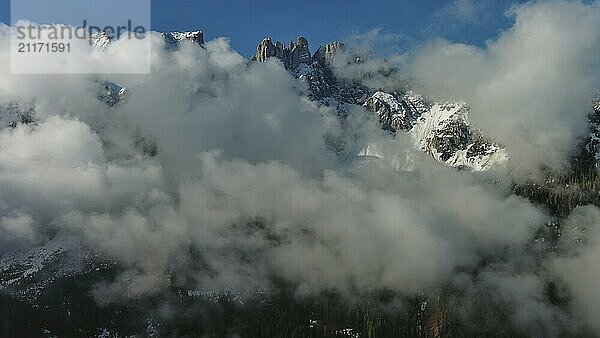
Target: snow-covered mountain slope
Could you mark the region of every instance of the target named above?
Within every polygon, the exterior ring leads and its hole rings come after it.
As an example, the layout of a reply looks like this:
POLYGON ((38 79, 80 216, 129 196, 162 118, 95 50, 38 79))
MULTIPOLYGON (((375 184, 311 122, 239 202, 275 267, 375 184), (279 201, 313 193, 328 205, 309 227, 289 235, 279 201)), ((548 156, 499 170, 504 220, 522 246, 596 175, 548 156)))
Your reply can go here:
MULTIPOLYGON (((468 120, 468 107, 463 103, 428 103, 420 94, 410 91, 403 94, 372 90, 360 84, 340 80, 335 77, 331 62, 337 53, 345 50, 345 46, 338 42, 333 42, 321 47, 311 57, 308 42, 304 37, 299 37, 296 42, 292 42, 288 45, 266 38, 258 45, 256 54, 250 61, 257 62, 265 62, 270 58, 278 58, 293 76, 308 85, 308 97, 319 104, 334 107, 340 118, 346 118, 348 114, 348 105, 362 106, 378 115, 382 128, 394 132, 408 132, 412 135, 416 148, 429 154, 437 160, 453 167, 464 167, 475 171, 486 170, 507 161, 508 156, 505 150, 487 139, 478 131, 470 127, 468 120)), ((187 40, 200 44, 204 43, 202 32, 173 32, 161 33, 165 40, 165 47, 170 50, 177 49, 181 42, 187 40)), ((110 106, 122 101, 125 95, 125 87, 112 82, 102 82, 103 89, 98 97, 110 106)), ((111 42, 99 35, 96 44, 104 48, 111 42)))
MULTIPOLYGON (((14 128, 21 124, 29 124, 36 123, 38 119, 34 102, 27 103, 17 102, 0 102, 0 130, 7 127, 14 128)), ((96 81, 97 93, 97 99, 105 103, 108 107, 112 107, 125 99, 127 91, 125 87, 114 82, 110 81, 96 81)))
POLYGON ((320 104, 329 105, 351 104, 360 105, 368 98, 369 90, 365 87, 358 84, 352 84, 339 81, 335 78, 330 68, 322 61, 315 61, 309 65, 303 64, 291 71, 294 77, 307 84, 309 88, 308 98, 320 104))
POLYGON ((59 234, 43 245, 21 250, 0 257, 0 290, 26 301, 34 303, 44 289, 58 279, 70 276, 84 274, 91 271, 97 271, 111 267, 114 263, 93 252, 86 247, 80 238, 63 234, 59 234))
POLYGON ((430 155, 437 160, 453 167, 465 167, 475 171, 482 171, 504 163, 509 159, 505 150, 492 142, 485 140, 480 132, 470 127, 468 118, 469 106, 462 102, 449 102, 428 104, 420 94, 409 91, 401 96, 378 91, 367 100, 364 105, 369 110, 376 113, 383 128, 395 132, 407 132, 412 136, 416 148, 430 155))
POLYGON ((117 104, 125 99, 126 92, 126 88, 123 86, 111 81, 99 81, 98 84, 99 91, 98 94, 98 99, 105 103, 109 106, 113 106, 117 104))
POLYGON ((180 44, 185 41, 189 41, 195 43, 199 45, 204 45, 204 39, 202 31, 190 31, 188 32, 171 32, 161 33, 165 41, 165 48, 170 50, 177 49, 180 44))
MULTIPOLYGON (((166 32, 160 33, 164 39, 165 43, 165 48, 169 50, 174 50, 178 48, 180 44, 184 41, 189 41, 195 43, 199 45, 204 45, 204 39, 202 31, 190 31, 188 32, 166 32)), ((109 35, 104 32, 98 32, 100 33, 95 33, 90 36, 90 42, 97 50, 102 51, 106 50, 110 45, 112 41, 109 35)))
POLYGON ((589 140, 586 145, 586 150, 593 154, 596 160, 600 161, 600 101, 598 101, 594 104, 593 111, 589 114, 590 127, 589 140))
MULTIPOLYGON (((488 139, 469 123, 469 106, 462 102, 428 102, 423 96, 409 90, 403 93, 381 91, 377 88, 369 88, 359 83, 344 81, 336 78, 331 61, 336 53, 344 50, 343 45, 337 42, 319 48, 313 56, 309 55, 308 42, 304 38, 286 48, 282 43, 263 42, 259 47, 253 62, 265 61, 270 57, 288 58, 282 60, 292 75, 307 86, 308 92, 302 93, 317 104, 335 108, 339 119, 346 119, 351 112, 371 115, 378 118, 382 128, 393 134, 408 133, 414 142, 415 149, 430 155, 436 160, 449 166, 465 168, 476 171, 483 171, 505 163, 510 155, 500 146, 488 139)), ((0 257, 0 287, 7 292, 33 299, 50 283, 60 277, 87 272, 112 264, 86 250, 83 244, 71 238, 58 236, 41 246, 0 257)), ((13 127, 20 123, 31 123, 36 121, 34 107, 15 103, 0 104, 0 128, 13 127)), ((107 109, 125 100, 127 92, 126 85, 108 81, 97 81, 98 93, 96 98, 107 104, 107 109)), ((588 147, 600 161, 600 102, 590 116, 591 129, 588 147)), ((166 49, 175 49, 182 41, 189 40, 199 44, 203 43, 202 32, 172 32, 163 34, 166 49)), ((339 152, 344 156, 351 150, 353 156, 370 159, 380 157, 374 144, 359 148, 348 147, 345 152, 339 152)), ((140 142, 143 153, 154 156, 159 146, 149 142, 140 142)), ((98 35, 96 47, 105 48, 110 44, 110 40, 98 35)))
POLYGON ((270 39, 265 39, 257 48, 257 54, 252 61, 264 62, 270 57, 280 58, 286 67, 297 79, 308 84, 309 89, 308 98, 322 105, 335 107, 341 119, 348 116, 348 105, 359 105, 376 114, 383 129, 393 132, 407 132, 411 134, 416 148, 430 155, 437 160, 453 167, 467 168, 476 171, 483 171, 504 163, 508 160, 508 154, 503 148, 486 139, 481 133, 470 126, 468 117, 469 107, 463 102, 428 103, 420 94, 410 91, 400 94, 374 90, 360 84, 340 80, 335 77, 331 62, 336 53, 345 50, 344 44, 334 42, 318 49, 311 59, 305 59, 299 63, 294 63, 291 51, 302 43, 303 48, 308 48, 308 42, 303 38, 298 38, 299 44, 290 44, 289 48, 278 42, 273 44, 270 39))
POLYGON ((109 36, 106 32, 99 32, 91 35, 90 38, 91 45, 95 47, 97 51, 102 51, 106 50, 111 43, 111 40, 109 36))
POLYGON ((421 96, 415 93, 410 91, 398 99, 392 94, 379 91, 373 94, 364 104, 366 108, 378 114, 380 122, 383 128, 395 132, 399 130, 410 130, 414 125, 416 121, 423 113, 427 112, 429 108, 421 96))
POLYGON ((505 150, 499 146, 485 139, 480 132, 470 127, 468 117, 469 107, 464 103, 446 102, 448 103, 434 103, 429 110, 420 115, 409 132, 413 138, 415 144, 419 149, 432 156, 437 160, 453 167, 465 167, 475 171, 483 171, 504 163, 509 159, 505 150))
POLYGON ((20 123, 26 124, 36 122, 36 116, 35 111, 33 105, 29 104, 22 104, 14 102, 8 102, 6 103, 0 103, 0 129, 7 127, 15 128, 20 123))

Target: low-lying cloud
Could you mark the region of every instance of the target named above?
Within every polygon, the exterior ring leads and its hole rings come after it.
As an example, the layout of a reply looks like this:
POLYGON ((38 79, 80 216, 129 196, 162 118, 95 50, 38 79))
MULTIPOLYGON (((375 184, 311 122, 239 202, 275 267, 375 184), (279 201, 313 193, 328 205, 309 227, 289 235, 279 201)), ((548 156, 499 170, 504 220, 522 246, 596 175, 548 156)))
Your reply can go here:
POLYGON ((506 146, 511 154, 513 168, 520 168, 525 172, 536 170, 541 164, 556 169, 562 168, 577 144, 577 140, 587 132, 587 115, 591 110, 592 99, 600 86, 600 60, 596 57, 600 52, 600 8, 597 2, 587 4, 577 1, 550 1, 529 3, 512 8, 511 13, 515 21, 514 25, 481 48, 474 46, 437 39, 416 51, 408 67, 408 72, 422 85, 425 92, 438 97, 461 98, 472 106, 471 118, 475 125, 484 129, 486 134, 506 146))
MULTIPOLYGON (((568 321, 569 314, 547 302, 545 291, 548 278, 561 277, 574 296, 574 304, 593 325, 595 292, 590 289, 594 273, 583 270, 597 258, 593 239, 588 249, 564 249, 566 258, 540 264, 531 247, 535 231, 550 221, 546 211, 511 193, 509 184, 489 184, 489 177, 442 166, 423 154, 415 153, 407 136, 391 137, 369 121, 354 127, 361 130, 345 133, 332 108, 317 105, 300 94, 306 92, 305 84, 295 80, 277 60, 248 64, 223 38, 207 42, 204 48, 185 42, 178 51, 165 51, 160 37, 154 37, 151 75, 79 76, 15 76, 2 69, 0 80, 0 102, 34 105, 39 122, 0 130, 0 241, 40 242, 60 230, 76 234, 89 246, 119 261, 122 273, 95 288, 100 301, 114 301, 126 296, 145 296, 173 287, 206 289, 269 288, 274 279, 287 281, 300 294, 333 290, 349 296, 387 288, 403 295, 435 294, 448 283, 459 287, 466 293, 490 292, 505 305, 518 326, 534 332, 568 321), (384 155, 382 159, 351 158, 341 162, 328 143, 326 135, 350 136, 339 143, 358 148, 373 142, 384 155), (127 87, 127 100, 110 107, 97 100, 98 84, 109 79, 127 87), (149 155, 141 145, 154 145, 156 151, 149 155)), ((590 96, 598 81, 596 73, 599 38, 600 11, 596 4, 550 2, 515 7, 515 26, 482 49, 439 41, 418 50, 408 68, 429 93, 442 96, 459 96, 471 104, 473 123, 509 149, 513 166, 530 169, 542 164, 561 167, 585 128, 590 96)), ((106 63, 131 62, 132 54, 120 52, 121 44, 112 45, 106 63)), ((7 63, 6 41, 0 39, 0 59, 7 63)), ((349 119, 362 118, 363 109, 355 106, 349 119)))

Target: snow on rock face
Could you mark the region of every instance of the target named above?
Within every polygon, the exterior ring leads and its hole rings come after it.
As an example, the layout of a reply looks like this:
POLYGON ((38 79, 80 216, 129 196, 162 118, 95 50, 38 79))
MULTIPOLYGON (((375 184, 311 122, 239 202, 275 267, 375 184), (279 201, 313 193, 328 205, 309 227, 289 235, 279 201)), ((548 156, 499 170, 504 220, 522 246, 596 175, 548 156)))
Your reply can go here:
POLYGON ((364 104, 366 108, 379 114, 379 120, 383 127, 394 132, 401 130, 410 130, 414 124, 416 119, 428 109, 422 97, 413 92, 406 93, 401 99, 397 99, 395 95, 379 91, 369 98, 364 104))
POLYGON ((0 129, 7 127, 15 128, 20 124, 25 124, 34 123, 36 120, 36 114, 33 105, 25 105, 12 102, 0 104, 0 129))
POLYGON ((0 256, 0 290, 30 302, 34 302, 43 290, 57 279, 69 276, 82 274, 90 271, 104 269, 112 266, 113 262, 108 261, 86 248, 80 238, 60 234, 41 246, 21 250, 0 256))
POLYGON ((589 139, 586 148, 587 151, 593 154, 596 160, 600 161, 600 101, 596 101, 594 105, 592 111, 589 116, 589 126, 590 130, 589 135, 589 139))
MULTIPOLYGON (((15 128, 21 124, 34 124, 38 122, 38 117, 36 113, 35 105, 32 103, 6 102, 0 102, 0 129, 8 127, 15 128)), ((97 96, 98 99, 111 107, 123 101, 125 98, 127 91, 125 87, 114 82, 108 81, 97 81, 96 84, 98 89, 97 96)))
POLYGON ((107 33, 102 31, 102 32, 95 33, 90 36, 90 41, 91 45, 95 47, 97 50, 102 51, 106 50, 111 43, 111 39, 107 33))
POLYGON ((126 91, 125 87, 113 82, 109 81, 102 81, 98 83, 99 87, 98 99, 105 103, 109 106, 113 106, 123 101, 125 97, 126 91))
POLYGON ((437 160, 453 167, 466 167, 478 172, 489 169, 494 166, 504 164, 508 159, 506 151, 497 145, 485 139, 480 132, 470 127, 468 118, 469 106, 462 102, 434 103, 430 109, 422 114, 415 123, 410 132, 417 147, 437 160))
POLYGON ((345 50, 345 46, 343 43, 336 41, 328 43, 324 46, 319 47, 313 56, 313 60, 317 61, 323 64, 332 60, 338 52, 345 50))
POLYGON ((400 97, 396 94, 391 94, 378 91, 365 102, 364 107, 371 111, 376 113, 383 128, 395 132, 403 130, 409 132, 412 137, 417 148, 433 157, 437 160, 453 167, 466 167, 476 171, 482 171, 506 162, 508 158, 506 151, 502 148, 484 139, 480 132, 471 128, 468 119, 469 106, 464 103, 456 102, 436 103, 430 106, 426 102, 419 94, 410 91, 400 97))
MULTIPOLYGON (((469 128, 466 116, 469 107, 463 103, 436 103, 430 109, 419 116, 414 126, 410 131, 417 146, 421 149, 436 157, 437 150, 443 152, 442 156, 449 155, 445 148, 463 147, 469 138, 469 128)), ((445 161, 448 158, 439 157, 445 161)))
POLYGON ((336 80, 328 66, 320 62, 316 61, 309 65, 305 64, 299 65, 296 69, 292 71, 292 75, 299 80, 308 84, 309 88, 309 98, 322 104, 329 105, 334 101, 336 105, 351 104, 362 104, 368 96, 368 90, 364 87, 359 85, 347 83, 342 83, 336 80))
POLYGON ((202 31, 193 31, 189 32, 171 32, 161 33, 165 41, 165 48, 169 50, 173 50, 178 48, 181 43, 185 41, 189 41, 195 43, 199 45, 204 45, 204 39, 202 31))
MULTIPOLYGON (((164 32, 160 34, 164 38, 165 44, 165 49, 170 50, 175 50, 185 41, 189 41, 197 44, 203 47, 204 43, 203 31, 192 31, 188 32, 164 32)), ((111 37, 105 32, 100 32, 90 35, 90 44, 100 51, 105 51, 109 47, 112 42, 111 37)))
POLYGON ((292 54, 300 50, 308 52, 308 42, 303 38, 299 38, 297 43, 290 43, 289 48, 278 42, 274 44, 267 37, 257 48, 257 54, 253 57, 253 61, 264 62, 271 57, 279 58, 296 79, 308 84, 309 90, 308 97, 319 105, 335 106, 339 116, 344 119, 347 115, 347 105, 360 105, 377 114, 382 128, 392 132, 405 131, 411 134, 416 148, 430 155, 439 161, 454 167, 465 167, 478 172, 506 162, 509 159, 505 150, 482 136, 480 132, 470 127, 468 119, 469 107, 464 103, 456 103, 450 102, 429 104, 420 94, 410 91, 402 94, 377 91, 369 95, 369 89, 359 84, 341 81, 335 77, 329 62, 336 52, 345 48, 342 44, 334 42, 318 49, 310 63, 308 58, 303 62, 298 62, 298 58, 292 54))

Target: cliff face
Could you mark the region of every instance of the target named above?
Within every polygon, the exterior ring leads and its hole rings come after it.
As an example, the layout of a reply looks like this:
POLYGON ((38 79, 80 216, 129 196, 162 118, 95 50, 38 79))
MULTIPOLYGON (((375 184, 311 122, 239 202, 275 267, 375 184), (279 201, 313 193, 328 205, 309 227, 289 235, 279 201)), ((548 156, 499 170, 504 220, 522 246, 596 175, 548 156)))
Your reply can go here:
POLYGON ((203 31, 192 31, 190 32, 173 32, 161 33, 165 40, 165 47, 168 49, 176 49, 184 41, 189 41, 197 44, 202 46, 204 44, 203 31))
POLYGON ((345 50, 345 45, 337 41, 331 42, 318 48, 316 52, 311 56, 307 39, 305 37, 299 36, 296 42, 290 42, 288 46, 278 41, 274 43, 271 39, 267 37, 257 46, 257 50, 255 56, 250 60, 261 62, 266 62, 269 58, 274 57, 280 59, 287 70, 295 70, 303 64, 310 65, 316 61, 324 65, 332 60, 336 53, 345 50))
MULTIPOLYGON (((343 119, 349 115, 350 107, 356 105, 364 107, 367 112, 378 118, 382 128, 394 134, 402 132, 407 133, 413 138, 416 149, 430 155, 438 161, 450 166, 470 169, 476 171, 482 171, 507 162, 508 156, 502 147, 485 138, 480 132, 469 125, 469 107, 461 102, 428 102, 420 95, 411 91, 403 93, 389 93, 376 88, 369 88, 359 83, 341 80, 335 74, 335 63, 331 63, 337 54, 346 50, 345 46, 339 42, 332 42, 318 48, 311 58, 307 40, 304 37, 299 37, 296 43, 292 42, 288 47, 279 42, 273 43, 268 37, 258 45, 256 54, 251 60, 255 62, 265 62, 270 58, 278 58, 295 78, 308 84, 308 97, 319 104, 335 107, 338 116, 343 119)), ((364 62, 363 58, 357 57, 355 62, 364 62)), ((351 147, 348 151, 356 151, 351 147)))
POLYGON ((312 61, 307 39, 303 37, 298 37, 297 42, 290 42, 289 47, 280 42, 273 43, 270 38, 266 38, 258 45, 256 54, 252 59, 253 61, 266 62, 268 58, 275 57, 281 60, 287 70, 295 70, 302 64, 310 65, 312 61))
POLYGON ((323 63, 331 61, 336 54, 336 53, 345 51, 345 45, 339 41, 335 41, 329 43, 324 46, 319 47, 313 56, 313 60, 323 63))

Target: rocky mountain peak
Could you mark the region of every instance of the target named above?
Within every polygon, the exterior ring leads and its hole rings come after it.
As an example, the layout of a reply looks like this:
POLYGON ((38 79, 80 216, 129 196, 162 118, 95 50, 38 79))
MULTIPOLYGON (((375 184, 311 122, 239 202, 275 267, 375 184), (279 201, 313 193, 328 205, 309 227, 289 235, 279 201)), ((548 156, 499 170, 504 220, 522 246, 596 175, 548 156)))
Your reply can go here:
POLYGON ((267 37, 258 45, 256 54, 252 59, 253 61, 266 62, 268 58, 275 57, 281 60, 287 70, 295 70, 302 64, 310 65, 312 63, 312 59, 309 48, 308 40, 305 37, 299 36, 296 42, 292 42, 287 46, 280 42, 273 43, 271 39, 267 37))
POLYGON ((345 45, 338 41, 334 41, 329 43, 324 46, 319 47, 313 56, 313 59, 322 63, 330 61, 337 53, 345 50, 345 45))
MULTIPOLYGON (((190 31, 188 32, 164 32, 159 34, 164 38, 165 44, 165 48, 169 50, 173 50, 178 48, 180 44, 184 41, 189 41, 197 44, 203 47, 204 43, 203 32, 201 31, 190 31)), ((89 39, 90 39, 90 44, 99 50, 103 51, 109 47, 112 42, 111 37, 105 32, 99 32, 91 35, 89 39)))
POLYGON ((402 94, 377 91, 362 104, 368 110, 377 114, 380 123, 383 129, 388 130, 394 133, 402 131, 410 133, 416 148, 430 155, 437 160, 450 166, 466 168, 476 171, 483 171, 506 162, 508 158, 506 151, 498 145, 487 139, 477 130, 469 126, 469 106, 462 102, 445 102, 429 104, 421 95, 411 91, 402 94))
POLYGON ((107 33, 103 31, 97 33, 91 34, 89 38, 90 44, 98 50, 102 51, 106 49, 110 44, 111 43, 111 39, 107 33))
POLYGON ((184 41, 189 41, 197 44, 202 46, 204 44, 203 31, 191 31, 189 32, 171 32, 161 33, 161 34, 165 40, 165 47, 168 49, 175 49, 184 41))

